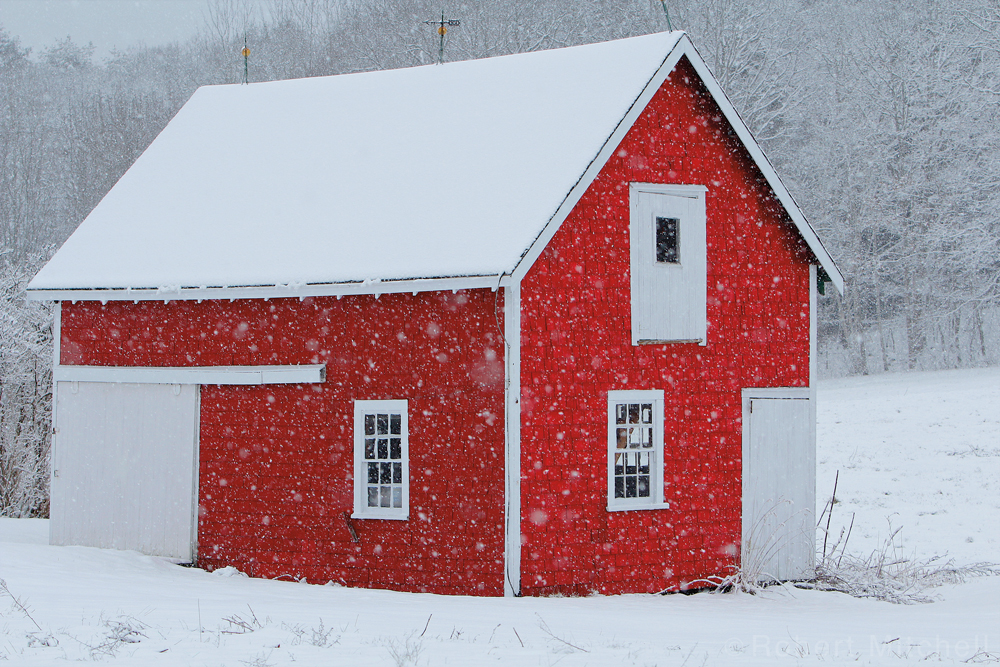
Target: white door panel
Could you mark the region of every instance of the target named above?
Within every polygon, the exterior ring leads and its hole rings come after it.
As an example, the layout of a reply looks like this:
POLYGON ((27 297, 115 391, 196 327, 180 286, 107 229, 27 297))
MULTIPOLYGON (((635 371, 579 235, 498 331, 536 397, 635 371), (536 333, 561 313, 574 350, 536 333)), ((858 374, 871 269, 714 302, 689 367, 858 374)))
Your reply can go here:
POLYGON ((812 405, 808 398, 759 398, 745 395, 743 475, 743 533, 742 556, 744 572, 779 581, 809 579, 814 576, 815 554, 815 454, 812 405))
POLYGON ((59 382, 57 387, 56 428, 51 496, 50 543, 137 550, 143 553, 191 561, 194 555, 197 458, 198 385, 59 382))

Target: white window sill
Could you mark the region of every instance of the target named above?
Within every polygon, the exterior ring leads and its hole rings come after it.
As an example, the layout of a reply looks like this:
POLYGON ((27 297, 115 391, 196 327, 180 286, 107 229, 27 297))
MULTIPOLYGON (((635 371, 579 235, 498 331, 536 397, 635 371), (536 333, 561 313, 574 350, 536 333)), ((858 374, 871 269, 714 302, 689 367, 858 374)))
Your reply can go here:
POLYGON ((607 511, 612 512, 618 512, 638 510, 660 510, 669 509, 669 502, 665 502, 661 503, 636 504, 622 505, 607 505, 607 511))
POLYGON ((351 519, 366 520, 374 519, 397 520, 401 521, 408 520, 408 513, 395 513, 391 514, 387 513, 360 513, 356 511, 351 514, 351 519))

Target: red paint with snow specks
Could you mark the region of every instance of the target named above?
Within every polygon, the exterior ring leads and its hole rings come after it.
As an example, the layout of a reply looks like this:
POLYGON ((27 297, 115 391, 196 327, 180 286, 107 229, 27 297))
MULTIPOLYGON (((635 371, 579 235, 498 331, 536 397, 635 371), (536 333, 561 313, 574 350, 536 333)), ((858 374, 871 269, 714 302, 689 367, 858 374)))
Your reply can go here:
POLYGON ((633 593, 680 589, 697 580, 729 573, 738 560, 741 526, 741 388, 809 385, 809 255, 791 221, 687 61, 680 61, 522 282, 522 427, 522 593, 527 594, 633 593), (629 182, 707 185, 708 299, 708 344, 630 345, 629 182), (622 389, 663 389, 665 394, 664 493, 670 509, 607 512, 607 391, 622 389))
POLYGON ((198 564, 209 569, 232 565, 253 576, 292 578, 317 583, 332 581, 351 586, 477 595, 502 595, 503 552, 503 488, 503 348, 496 322, 502 326, 503 299, 489 290, 328 298, 187 302, 63 303, 61 363, 112 366, 266 365, 327 363, 326 383, 312 385, 202 386, 200 400, 198 564), (360 541, 354 544, 344 513, 353 510, 353 401, 357 399, 409 399, 410 474, 410 520, 352 520, 360 541), (106 331, 116 344, 110 345, 97 334, 106 331))

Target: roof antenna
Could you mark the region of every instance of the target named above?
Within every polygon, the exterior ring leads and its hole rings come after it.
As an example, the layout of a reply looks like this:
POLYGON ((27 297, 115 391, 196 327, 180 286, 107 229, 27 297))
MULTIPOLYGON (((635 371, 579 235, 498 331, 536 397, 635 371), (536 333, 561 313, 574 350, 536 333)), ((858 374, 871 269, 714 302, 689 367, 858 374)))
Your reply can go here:
POLYGON ((666 3, 666 0, 661 0, 661 4, 663 8, 668 26, 668 30, 673 31, 669 13, 666 3))
POLYGON ((451 19, 446 20, 442 10, 441 19, 439 20, 431 20, 423 22, 428 25, 438 25, 437 31, 440 37, 439 52, 439 64, 443 64, 444 50, 444 39, 448 31, 447 27, 456 27, 460 25, 460 21, 451 19))
POLYGON ((248 62, 250 54, 250 50, 247 44, 247 37, 245 34, 244 43, 244 47, 241 53, 244 58, 244 67, 243 80, 241 84, 248 85, 248 62))

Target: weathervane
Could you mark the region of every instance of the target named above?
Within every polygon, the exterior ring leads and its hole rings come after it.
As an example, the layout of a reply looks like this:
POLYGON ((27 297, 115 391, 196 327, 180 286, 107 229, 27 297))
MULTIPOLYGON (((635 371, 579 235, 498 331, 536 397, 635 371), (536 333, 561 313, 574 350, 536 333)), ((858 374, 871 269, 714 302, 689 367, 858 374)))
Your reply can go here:
POLYGON ((442 12, 440 20, 431 20, 423 22, 428 25, 438 25, 437 31, 440 37, 439 52, 439 64, 443 64, 444 44, 445 35, 448 33, 447 27, 456 27, 460 25, 460 21, 451 19, 446 20, 443 11, 442 12))
POLYGON ((244 58, 244 63, 243 84, 248 84, 248 61, 250 53, 247 43, 247 36, 245 35, 244 43, 244 47, 241 53, 244 58))

